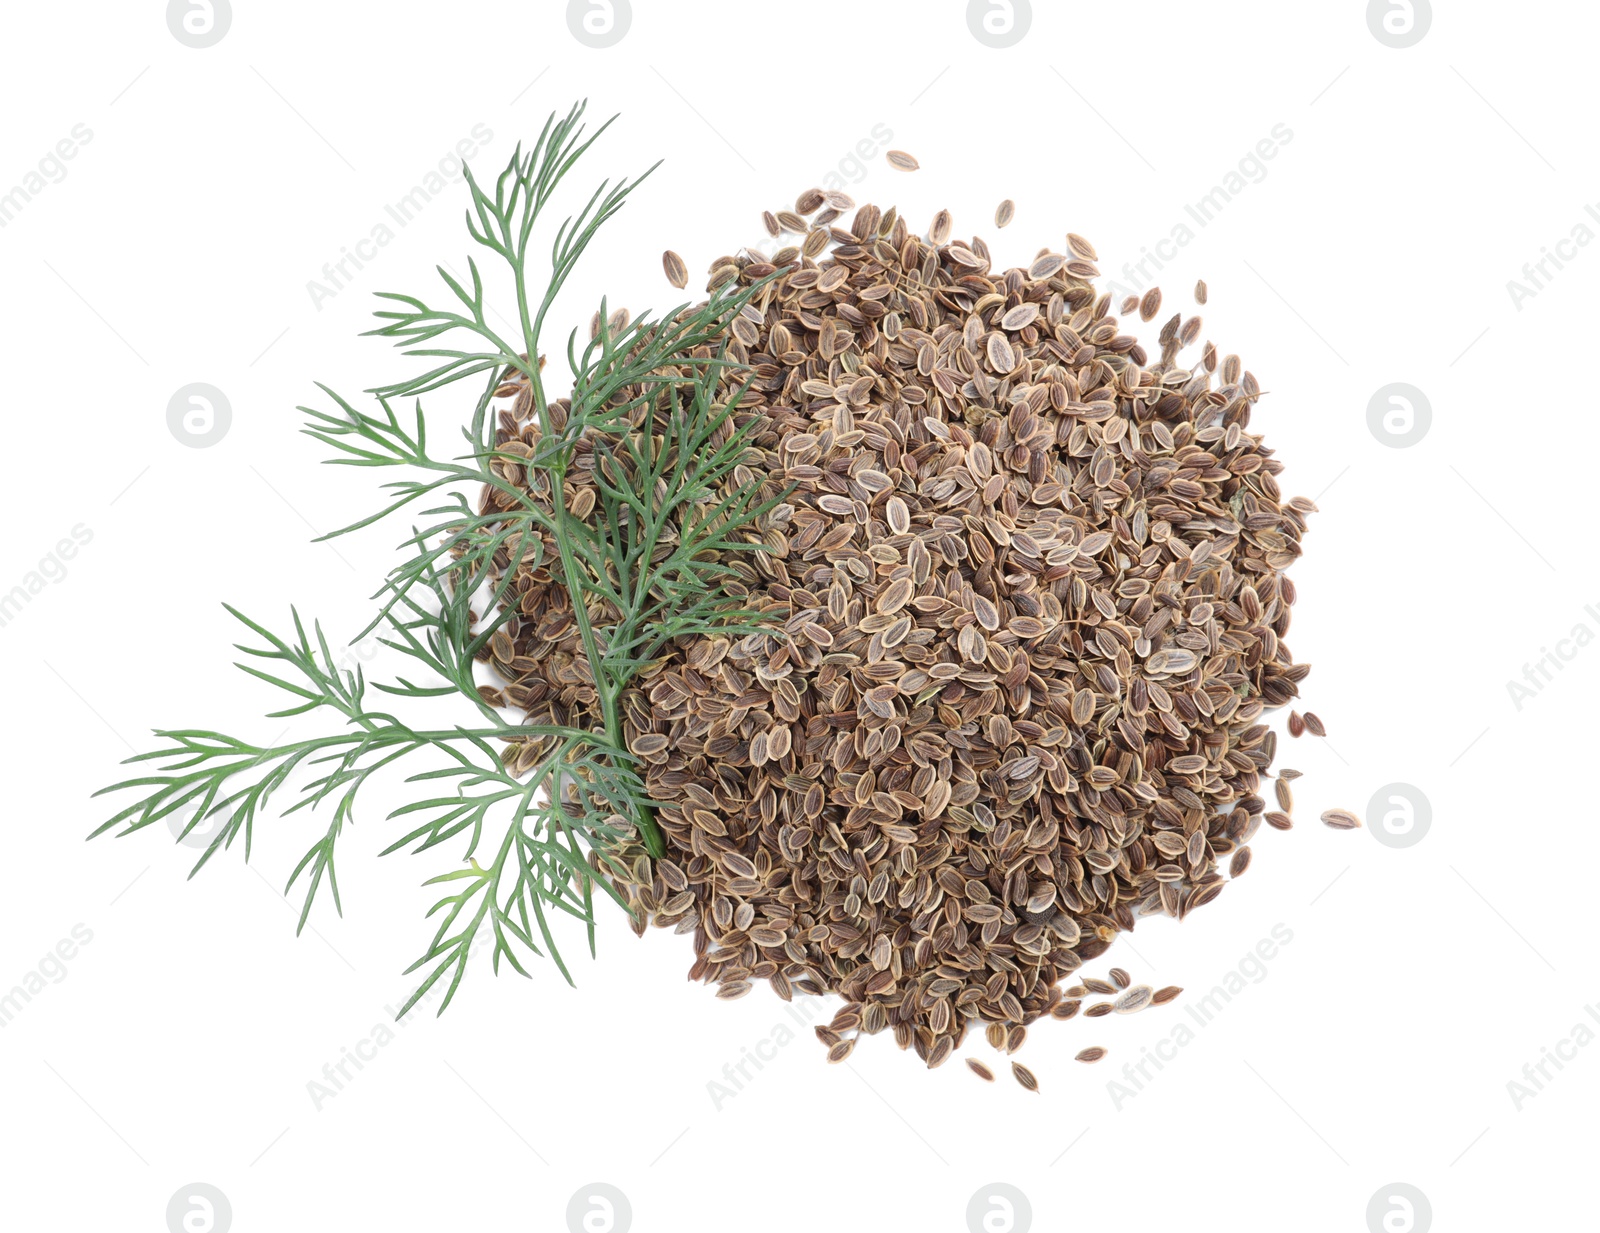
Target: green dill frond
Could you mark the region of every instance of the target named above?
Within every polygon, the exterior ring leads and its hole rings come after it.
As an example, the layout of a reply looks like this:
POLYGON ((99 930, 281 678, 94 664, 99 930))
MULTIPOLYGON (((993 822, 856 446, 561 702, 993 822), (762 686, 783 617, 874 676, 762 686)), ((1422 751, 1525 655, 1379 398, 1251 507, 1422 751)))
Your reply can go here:
POLYGON ((322 385, 331 408, 304 407, 304 432, 331 451, 331 465, 395 469, 376 511, 322 538, 348 534, 407 510, 413 521, 396 564, 373 597, 380 605, 364 631, 415 664, 390 682, 337 666, 321 627, 292 612, 293 636, 281 637, 230 607, 259 643, 241 646, 240 669, 286 696, 269 718, 337 717, 334 732, 262 747, 208 729, 157 731, 162 746, 129 759, 156 768, 102 790, 140 795, 93 832, 128 834, 190 811, 182 836, 211 818, 217 823, 194 871, 242 837, 245 859, 274 794, 294 795, 282 814, 323 809, 326 822, 294 868, 285 890, 301 889, 301 929, 324 887, 342 913, 335 855, 363 788, 376 773, 401 767, 418 794, 386 819, 404 829, 383 854, 453 848, 465 865, 427 880, 441 895, 428 910, 434 936, 409 971, 423 974, 403 1013, 443 980, 447 1006, 465 974, 473 941, 485 927, 494 935, 492 962, 527 976, 526 955, 548 956, 571 981, 553 926, 564 916, 583 923, 593 952, 596 898, 629 907, 616 885, 633 881, 632 854, 662 855, 664 845, 639 771, 622 740, 622 698, 634 680, 678 638, 762 629, 759 614, 739 608, 728 590, 738 555, 763 550, 758 524, 774 503, 731 481, 759 421, 737 423, 744 386, 731 387, 723 343, 732 319, 764 291, 765 282, 721 287, 705 301, 612 327, 602 302, 595 337, 580 349, 575 331, 564 342, 573 389, 557 409, 545 390, 545 318, 595 236, 650 173, 599 186, 577 212, 557 225, 547 250, 535 246, 540 222, 564 179, 611 121, 586 134, 582 103, 548 121, 531 149, 518 148, 490 188, 466 169, 468 234, 511 279, 515 337, 491 326, 483 276, 475 256, 463 282, 440 266, 444 300, 384 292, 374 331, 426 365, 420 374, 370 390, 369 409, 322 385), (543 569, 569 596, 601 717, 596 726, 513 724, 473 674, 515 609, 511 589, 521 569, 543 569), (494 398, 510 379, 529 392, 539 427, 537 444, 521 453, 496 446, 494 398), (475 377, 482 379, 460 444, 440 452, 422 398, 475 377), (419 729, 385 706, 452 695, 471 703, 471 725, 419 729), (580 518, 567 509, 562 486, 580 449, 591 451, 596 504, 580 518))

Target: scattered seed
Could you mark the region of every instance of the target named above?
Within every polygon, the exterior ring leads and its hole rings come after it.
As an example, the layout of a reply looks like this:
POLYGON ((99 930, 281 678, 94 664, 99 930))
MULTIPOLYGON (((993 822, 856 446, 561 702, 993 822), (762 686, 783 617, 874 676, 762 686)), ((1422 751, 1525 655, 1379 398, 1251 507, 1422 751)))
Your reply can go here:
POLYGON ((1290 735, 1297 738, 1301 736, 1306 729, 1305 720, 1295 711, 1291 710, 1287 722, 1290 735))
POLYGON ((917 159, 909 153, 899 150, 889 150, 886 155, 888 163, 894 169, 905 172, 910 172, 918 170, 920 165, 917 159))
POLYGON ((686 287, 688 279, 688 270, 682 258, 674 251, 668 250, 663 253, 662 261, 665 273, 672 286, 680 289, 686 287))
POLYGON ((1163 1005, 1177 998, 1182 992, 1182 988, 1177 986, 1166 986, 1154 993, 1152 1000, 1152 1005, 1163 1005))
POLYGON ((1144 295, 1139 305, 1139 312, 1142 320, 1149 323, 1159 312, 1162 300, 1162 294, 1159 288, 1151 288, 1144 295))
POLYGON ((1127 989, 1113 1004, 1114 1012, 1120 1014, 1132 1014, 1144 1009, 1152 1003, 1154 991, 1149 985, 1136 985, 1127 989))
POLYGON ((1322 721, 1315 713, 1307 711, 1303 717, 1305 729, 1317 737, 1325 737, 1326 731, 1322 721))
POLYGON ((1111 1014, 1114 1008, 1112 1003, 1108 1002, 1101 1002, 1090 1006, 1084 1011, 1085 1017, 1092 1018, 1102 1017, 1111 1014))
POLYGON ((1014 215, 1015 205, 1011 199, 1006 199, 1001 202, 997 208, 994 221, 997 228, 1004 228, 1011 222, 1014 215))
POLYGON ((1040 1089, 1037 1079, 1031 1070, 1019 1063, 1013 1062, 1010 1067, 1016 1080, 1022 1087, 1031 1092, 1036 1092, 1040 1089))
POLYGON ((1197 304, 1204 306, 1207 302, 1208 294, 1206 283, 1202 280, 1196 282, 1194 293, 1194 298, 1197 304))
POLYGON ((1302 772, 1296 769, 1290 768, 1283 768, 1277 771, 1278 780, 1291 781, 1302 776, 1302 772))
POLYGON ((970 1071, 986 1082, 993 1082, 995 1077, 992 1071, 983 1063, 976 1058, 965 1058, 965 1062, 970 1071))
POLYGON ((1119 967, 1114 967, 1109 971, 1108 976, 1112 984, 1116 989, 1125 990, 1131 985, 1131 976, 1126 970, 1119 967))
POLYGON ((1342 809, 1331 809, 1321 813, 1321 821, 1331 828, 1339 830, 1349 830, 1359 828, 1362 824, 1358 816, 1350 811, 1342 809))
POLYGON ((1097 1062, 1106 1056, 1108 1051, 1104 1047, 1094 1046, 1082 1050, 1075 1055, 1075 1060, 1085 1063, 1093 1063, 1097 1062))

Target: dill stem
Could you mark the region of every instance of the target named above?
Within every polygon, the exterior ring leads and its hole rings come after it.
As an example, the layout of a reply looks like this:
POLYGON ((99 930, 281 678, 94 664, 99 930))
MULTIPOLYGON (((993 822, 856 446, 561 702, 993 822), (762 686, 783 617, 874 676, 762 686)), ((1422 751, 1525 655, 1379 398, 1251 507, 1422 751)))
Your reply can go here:
MULTIPOLYGON (((600 700, 607 741, 615 749, 625 751, 616 694, 602 678, 600 653, 584 598, 585 592, 579 565, 572 551, 567 527, 570 516, 565 506, 563 487, 567 465, 564 457, 557 455, 546 469, 551 479, 551 501, 554 523, 558 530, 555 538, 562 565, 563 575, 590 670, 591 679, 600 700)), ((633 819, 650 854, 658 858, 665 854, 664 840, 647 808, 635 807, 633 819)), ((542 432, 546 440, 552 439, 548 407, 537 360, 530 358, 531 385, 542 432)), ((527 302, 519 275, 518 292, 522 317, 527 320, 527 302)), ((557 776, 553 786, 559 795, 561 785, 557 776)), ((553 799, 552 804, 559 809, 561 801, 553 799)))

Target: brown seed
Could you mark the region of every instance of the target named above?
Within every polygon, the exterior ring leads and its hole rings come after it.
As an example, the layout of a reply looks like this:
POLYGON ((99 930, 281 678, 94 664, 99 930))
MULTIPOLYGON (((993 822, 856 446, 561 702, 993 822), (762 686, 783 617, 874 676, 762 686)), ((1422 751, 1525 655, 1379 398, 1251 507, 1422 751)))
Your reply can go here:
POLYGON ((1308 711, 1303 717, 1305 729, 1315 736, 1320 737, 1325 737, 1326 731, 1322 722, 1316 714, 1308 711))
POLYGON ((1278 811, 1271 811, 1264 814, 1266 822, 1275 829, 1286 830, 1292 829, 1293 824, 1292 819, 1288 814, 1278 811))
POLYGON ((1181 994, 1183 988, 1176 986, 1167 986, 1153 993, 1152 1000, 1152 1005, 1163 1005, 1172 1001, 1181 994))
POLYGON ((1306 729, 1305 722, 1298 712, 1291 711, 1288 718, 1288 729, 1292 737, 1300 737, 1306 729))
POLYGON ((1362 824, 1358 816, 1350 811, 1342 809, 1330 809, 1320 814, 1322 822, 1331 828, 1339 830, 1349 830, 1359 828, 1362 824))
POLYGON ((994 1074, 987 1066, 977 1059, 968 1057, 964 1060, 970 1071, 986 1082, 993 1082, 994 1074))
POLYGON ((1115 967, 1109 970, 1108 976, 1111 983, 1117 990, 1125 990, 1131 986, 1131 976, 1126 970, 1119 967, 1115 967))
POLYGON ((1139 304, 1139 311, 1142 320, 1147 322, 1153 319, 1160 310, 1162 295, 1159 288, 1151 288, 1144 295, 1139 304))
POLYGON ((1114 1013, 1123 1014, 1135 1013, 1152 1004, 1154 990, 1149 985, 1138 985, 1131 987, 1118 997, 1113 1005, 1114 1013))
POLYGON ((688 279, 688 270, 682 258, 675 252, 668 250, 663 253, 663 265, 666 276, 673 286, 681 289, 686 287, 688 279))
POLYGON ((1007 199, 1001 202, 997 208, 994 221, 997 228, 1004 228, 1011 222, 1014 215, 1015 206, 1013 200, 1007 199))
POLYGON ((781 228, 777 217, 770 211, 764 211, 762 216, 763 220, 763 224, 770 236, 776 237, 781 233, 781 228))
POLYGON ((1280 768, 1277 773, 1277 777, 1282 780, 1291 781, 1302 776, 1302 772, 1296 769, 1290 768, 1280 768))
POLYGON ((1203 306, 1207 303, 1208 292, 1206 283, 1202 280, 1196 282, 1194 293, 1194 298, 1197 303, 1203 306))
POLYGON ((1094 1046, 1082 1050, 1075 1055, 1075 1060, 1085 1063, 1093 1063, 1097 1062, 1106 1056, 1108 1051, 1104 1047, 1094 1046))
MULTIPOLYGON (((817 190, 771 218, 793 243, 769 255, 743 248, 709 262, 709 283, 725 296, 782 270, 706 350, 731 361, 712 388, 717 401, 742 388, 738 422, 757 433, 724 476, 668 510, 658 544, 663 561, 697 531, 697 511, 745 498, 765 511, 732 536, 755 551, 717 562, 754 632, 675 638, 617 699, 615 719, 651 802, 666 854, 655 859, 622 820, 619 842, 589 863, 628 904, 638 929, 652 922, 683 934, 690 977, 734 998, 765 981, 783 998, 840 994, 841 1009, 818 1035, 830 1053, 875 1035, 937 1067, 977 1023, 992 1047, 1015 1054, 1034 1022, 1131 1012, 1147 994, 1120 968, 1108 982, 1081 975, 1142 915, 1187 916, 1244 871, 1258 822, 1287 829, 1288 809, 1262 814, 1279 735, 1270 716, 1299 699, 1306 672, 1283 647, 1310 503, 1280 492, 1281 464, 1251 420, 1260 384, 1210 343, 1192 369, 1175 358, 1202 326, 1174 313, 1149 351, 1109 311, 1092 246, 1080 237, 1008 269, 979 236, 952 243, 948 211, 920 238, 896 212, 817 190)), ((605 728, 570 597, 546 568, 549 543, 524 549, 497 487, 480 497, 485 533, 514 536, 489 567, 513 611, 484 652, 491 694, 533 728, 605 728)), ((565 430, 578 412, 563 398, 540 412, 525 379, 501 377, 495 474, 546 512, 552 495, 533 459, 546 432, 565 430)), ((588 522, 604 510, 595 467, 613 484, 641 481, 623 431, 581 444, 564 486, 568 515, 588 522)), ((666 407, 638 383, 616 391, 636 423, 670 433, 666 407)), ((504 748, 507 771, 527 775, 551 750, 526 735, 504 748)), ((668 503, 676 489, 646 484, 668 503)))
POLYGON ((1022 1087, 1031 1092, 1036 1092, 1040 1089, 1037 1079, 1031 1070, 1019 1063, 1013 1062, 1010 1067, 1016 1080, 1022 1087))
POLYGON ((888 150, 886 156, 888 163, 894 169, 906 172, 917 171, 920 165, 917 159, 909 153, 899 150, 888 150))
POLYGON ((1292 813, 1293 807, 1293 794, 1289 781, 1279 778, 1274 783, 1274 793, 1281 810, 1287 813, 1292 813))
POLYGON ((1070 233, 1066 236, 1069 249, 1072 253, 1081 258, 1090 262, 1098 260, 1098 255, 1092 244, 1081 236, 1070 233))
POLYGON ((856 1038, 852 1038, 839 1041, 828 1050, 827 1059, 829 1063, 838 1063, 847 1059, 855 1048, 856 1038))

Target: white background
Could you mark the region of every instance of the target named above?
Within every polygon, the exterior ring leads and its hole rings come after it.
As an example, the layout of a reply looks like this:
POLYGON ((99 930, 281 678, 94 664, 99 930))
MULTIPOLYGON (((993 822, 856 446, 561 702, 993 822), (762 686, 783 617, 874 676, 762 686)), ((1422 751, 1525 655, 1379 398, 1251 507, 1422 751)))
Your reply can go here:
MULTIPOLYGON (((1596 649, 1583 648, 1519 708, 1506 684, 1580 625, 1600 633, 1591 521, 1596 408, 1588 361, 1600 251, 1584 248, 1518 305, 1506 288, 1600 202, 1592 124, 1592 7, 1451 3, 1409 49, 1380 43, 1360 2, 1036 3, 1027 35, 1005 50, 974 38, 962 4, 816 0, 802 7, 636 0, 627 36, 602 50, 573 38, 561 3, 235 3, 227 36, 205 50, 184 46, 147 2, 10 6, 6 19, 0 193, 21 184, 78 124, 93 135, 0 230, 7 372, 0 592, 54 574, 3 626, 6 836, 0 871, 0 994, 46 968, 44 987, 0 1028, 2 1203, 12 1229, 163 1230, 172 1196, 200 1181, 228 1196, 236 1230, 565 1229, 572 1196, 598 1180, 626 1193, 637 1230, 964 1228, 974 1193, 1003 1182, 1027 1195, 1035 1228, 1366 1230, 1372 1197, 1402 1181, 1427 1195, 1436 1229, 1585 1228, 1600 1050, 1566 1043, 1600 994, 1588 850, 1596 649), (879 1037, 833 1068, 806 1028, 718 1109, 707 1086, 787 1021, 768 990, 728 1004, 686 980, 689 940, 605 921, 593 962, 572 938, 576 991, 548 967, 497 981, 480 962, 443 1018, 419 1013, 319 1110, 307 1085, 388 1022, 426 937, 424 878, 452 867, 453 852, 379 859, 402 788, 367 803, 340 854, 345 918, 321 904, 302 938, 280 890, 317 823, 302 814, 261 824, 249 866, 235 849, 186 882, 194 854, 160 830, 83 842, 110 808, 88 798, 157 727, 206 726, 269 740, 276 697, 233 670, 227 601, 280 630, 294 602, 342 644, 362 626, 400 527, 315 545, 310 538, 376 508, 371 476, 324 467, 294 408, 414 371, 366 329, 376 290, 432 291, 434 262, 464 267, 463 186, 452 186, 320 308, 307 288, 480 123, 485 174, 578 96, 622 120, 574 175, 572 193, 666 157, 577 281, 565 322, 584 325, 600 293, 637 309, 671 302, 658 257, 676 248, 699 279, 714 256, 765 241, 757 217, 831 175, 922 228, 941 206, 1008 265, 1084 233, 1111 278, 1186 221, 1194 234, 1160 276, 1171 313, 1207 279, 1206 336, 1242 356, 1270 393, 1252 421, 1286 461, 1285 491, 1317 498, 1290 640, 1330 739, 1282 740, 1280 762, 1300 768, 1296 830, 1261 833, 1249 876, 1183 925, 1153 920, 1099 961, 1190 993, 1136 1017, 1037 1025, 1022 1055, 1043 1089, 1025 1093, 979 1038, 968 1049, 1003 1072, 986 1087, 956 1061, 932 1073, 879 1037), (1131 1098, 1107 1089, 1280 924, 1293 934, 1249 986, 1131 1098), (1432 830, 1404 851, 1316 824, 1322 808, 1355 808, 1398 781, 1431 803, 1432 830), (1368 400, 1392 381, 1426 392, 1432 427, 1417 445, 1394 449, 1368 430, 1368 400), (231 429, 206 449, 168 431, 167 401, 190 382, 214 384, 231 402, 231 429), (1205 228, 1185 214, 1281 123, 1293 137, 1205 228), (1518 1103, 1507 1085, 1557 1046, 1573 1058, 1518 1103), (79 523, 93 537, 70 561, 40 566, 79 523), (77 925, 93 934, 60 968, 46 959, 77 925), (917 155, 917 174, 889 170, 885 145, 917 155), (1071 1058, 1090 1043, 1111 1049, 1093 1068, 1071 1058), (1008 196, 1017 216, 1003 234, 990 221, 1008 196)), ((436 396, 439 432, 468 408, 436 396)))

